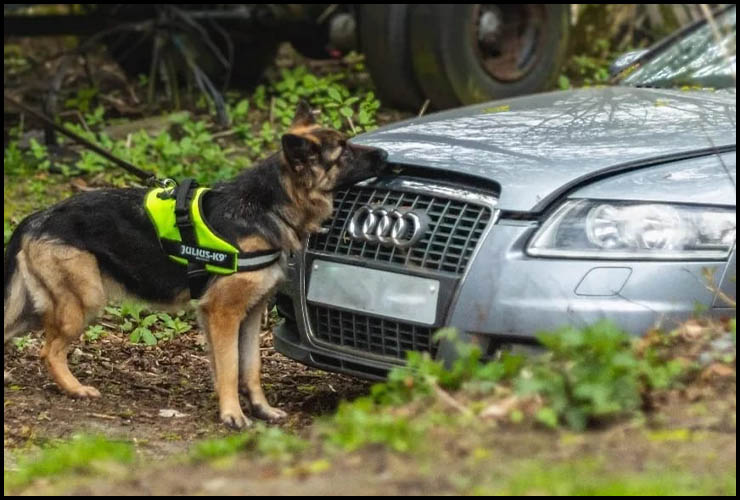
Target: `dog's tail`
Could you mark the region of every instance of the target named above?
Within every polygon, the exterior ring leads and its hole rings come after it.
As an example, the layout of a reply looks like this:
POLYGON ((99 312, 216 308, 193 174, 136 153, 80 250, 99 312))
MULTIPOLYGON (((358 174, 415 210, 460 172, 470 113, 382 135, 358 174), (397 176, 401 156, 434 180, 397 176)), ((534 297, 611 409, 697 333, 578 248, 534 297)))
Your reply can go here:
POLYGON ((4 258, 4 344, 20 333, 40 327, 41 321, 40 315, 35 311, 30 292, 23 275, 19 268, 22 250, 21 245, 22 239, 27 230, 29 218, 26 218, 19 224, 7 245, 4 258))

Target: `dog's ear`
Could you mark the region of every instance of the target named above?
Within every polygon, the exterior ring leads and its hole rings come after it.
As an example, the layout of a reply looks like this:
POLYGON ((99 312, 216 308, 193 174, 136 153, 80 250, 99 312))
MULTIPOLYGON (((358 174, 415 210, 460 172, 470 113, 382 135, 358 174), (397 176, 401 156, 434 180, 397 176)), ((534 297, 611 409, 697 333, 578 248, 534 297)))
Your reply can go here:
POLYGON ((314 125, 316 121, 309 104, 305 100, 301 99, 298 102, 293 122, 292 127, 304 127, 314 125))
POLYGON ((283 154, 288 164, 298 171, 302 170, 304 166, 308 165, 315 160, 318 153, 318 145, 306 138, 298 135, 287 133, 282 136, 281 141, 283 154))

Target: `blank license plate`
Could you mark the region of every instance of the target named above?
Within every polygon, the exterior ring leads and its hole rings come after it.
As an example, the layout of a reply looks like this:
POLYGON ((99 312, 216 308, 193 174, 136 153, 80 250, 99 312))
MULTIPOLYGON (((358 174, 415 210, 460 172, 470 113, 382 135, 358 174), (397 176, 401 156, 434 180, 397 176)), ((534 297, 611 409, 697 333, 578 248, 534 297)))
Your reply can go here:
POLYGON ((412 321, 430 325, 435 323, 439 290, 439 281, 430 279, 320 260, 314 260, 308 289, 307 300, 314 303, 343 308, 363 313, 370 313, 400 320, 412 321))

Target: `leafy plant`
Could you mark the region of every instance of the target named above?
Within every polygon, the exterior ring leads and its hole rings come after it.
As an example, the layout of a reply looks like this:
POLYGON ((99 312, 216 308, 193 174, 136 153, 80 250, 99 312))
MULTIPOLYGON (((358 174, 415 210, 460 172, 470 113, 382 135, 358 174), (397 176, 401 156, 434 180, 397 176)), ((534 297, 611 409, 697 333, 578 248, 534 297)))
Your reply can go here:
POLYGON ((547 401, 546 406, 540 409, 536 419, 551 427, 563 422, 575 429, 583 429, 591 421, 637 411, 641 407, 643 390, 649 388, 665 388, 681 371, 680 365, 674 361, 665 362, 649 354, 640 359, 633 350, 631 337, 610 322, 604 321, 582 329, 566 328, 550 333, 540 333, 537 338, 549 352, 532 360, 516 379, 515 384, 518 393, 524 395, 538 394, 547 401))
POLYGON ((407 365, 395 368, 389 373, 387 382, 373 386, 372 394, 376 401, 383 404, 397 404, 432 395, 436 386, 448 390, 457 390, 463 387, 470 391, 483 392, 490 390, 501 380, 508 379, 517 374, 525 361, 522 356, 503 353, 500 360, 493 362, 481 363, 481 350, 475 345, 460 341, 456 330, 452 328, 445 328, 438 331, 434 337, 435 342, 445 338, 454 345, 457 351, 457 358, 448 370, 441 361, 432 360, 428 354, 412 351, 407 352, 407 365))
POLYGON ((143 319, 138 327, 133 330, 130 335, 130 341, 135 344, 140 342, 140 341, 147 345, 154 345, 157 343, 157 339, 149 327, 153 325, 158 319, 156 314, 150 314, 143 319))
POLYGON ((192 329, 191 323, 186 311, 181 311, 176 316, 166 313, 149 313, 143 317, 143 313, 147 312, 147 305, 132 301, 122 302, 121 307, 109 306, 105 308, 106 313, 117 320, 121 332, 129 334, 129 338, 132 343, 142 343, 146 345, 154 345, 161 341, 171 340, 177 336, 192 329))
POLYGON ((90 111, 92 101, 96 98, 100 91, 95 87, 84 87, 79 89, 78 89, 75 96, 66 100, 64 105, 68 108, 72 108, 84 113, 86 113, 90 111))
POLYGON ((86 340, 90 342, 93 342, 99 339, 104 334, 104 330, 102 325, 90 325, 86 330, 84 335, 86 340))
POLYGON ((406 452, 415 448, 422 440, 424 431, 429 423, 425 420, 419 420, 413 421, 406 417, 382 411, 381 407, 371 397, 364 397, 349 403, 345 402, 341 403, 337 412, 329 421, 324 424, 324 434, 328 437, 329 441, 347 451, 351 451, 372 443, 384 444, 399 452, 406 452))

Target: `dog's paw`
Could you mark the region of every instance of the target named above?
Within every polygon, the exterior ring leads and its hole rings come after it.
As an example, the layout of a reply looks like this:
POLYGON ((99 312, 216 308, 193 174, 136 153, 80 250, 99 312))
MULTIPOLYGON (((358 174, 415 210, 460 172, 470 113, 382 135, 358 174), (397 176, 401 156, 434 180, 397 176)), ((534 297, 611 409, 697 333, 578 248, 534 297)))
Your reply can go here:
POLYGON ((267 421, 273 423, 281 421, 287 418, 288 414, 284 411, 274 407, 267 405, 252 405, 252 414, 256 417, 267 421))
POLYGON ((229 411, 225 411, 221 412, 220 418, 222 423, 228 427, 237 430, 241 430, 252 426, 252 421, 245 416, 241 410, 237 412, 229 411))
POLYGON ((71 397, 78 398, 97 398, 101 397, 101 394, 95 387, 81 385, 77 387, 68 391, 68 393, 71 397))

